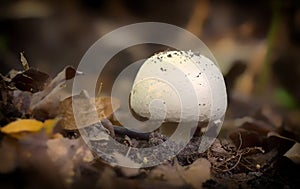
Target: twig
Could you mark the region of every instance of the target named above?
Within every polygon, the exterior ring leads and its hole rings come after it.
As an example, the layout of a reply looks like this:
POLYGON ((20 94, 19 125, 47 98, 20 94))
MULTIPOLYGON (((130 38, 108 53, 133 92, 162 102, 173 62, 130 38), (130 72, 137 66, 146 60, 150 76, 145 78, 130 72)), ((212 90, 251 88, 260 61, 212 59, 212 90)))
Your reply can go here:
POLYGON ((239 151, 242 145, 242 139, 240 131, 238 134, 239 134, 239 147, 238 147, 237 151, 239 151))
POLYGON ((119 126, 113 125, 114 130, 115 134, 124 136, 127 135, 128 137, 142 140, 149 140, 150 136, 150 133, 140 133, 129 130, 121 126, 119 126))

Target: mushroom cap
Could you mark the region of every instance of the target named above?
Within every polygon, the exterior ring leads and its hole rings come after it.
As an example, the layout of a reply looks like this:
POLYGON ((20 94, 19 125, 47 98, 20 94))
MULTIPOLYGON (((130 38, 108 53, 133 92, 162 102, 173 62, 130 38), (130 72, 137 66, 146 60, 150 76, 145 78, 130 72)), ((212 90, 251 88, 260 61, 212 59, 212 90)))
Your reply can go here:
POLYGON ((145 61, 139 70, 136 77, 131 91, 130 100, 130 107, 138 116, 149 119, 161 119, 161 115, 165 115, 164 122, 197 121, 203 122, 220 119, 224 116, 227 106, 227 97, 225 83, 221 72, 216 64, 205 56, 196 54, 190 51, 167 51, 153 55, 145 61), (163 106, 151 103, 158 99, 163 103, 163 106), (191 115, 196 111, 192 111, 196 106, 198 109, 199 116, 191 115), (190 103, 182 104, 182 98, 187 98, 190 103), (187 113, 184 114, 180 113, 183 111, 187 113), (189 95, 193 93, 194 95, 189 95))

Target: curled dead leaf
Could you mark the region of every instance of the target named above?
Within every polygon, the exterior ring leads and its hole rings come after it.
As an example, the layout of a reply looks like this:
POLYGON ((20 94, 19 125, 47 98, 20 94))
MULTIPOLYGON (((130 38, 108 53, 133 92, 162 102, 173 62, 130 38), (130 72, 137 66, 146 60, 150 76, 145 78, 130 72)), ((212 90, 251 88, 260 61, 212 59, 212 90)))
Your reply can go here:
POLYGON ((31 101, 30 108, 33 112, 33 113, 42 111, 46 112, 49 117, 55 117, 58 113, 57 109, 58 111, 59 105, 61 100, 65 98, 66 96, 65 92, 62 90, 65 88, 67 80, 73 79, 77 72, 74 68, 68 66, 56 76, 44 90, 34 94, 31 101))
MULTIPOLYGON (((89 98, 87 102, 91 104, 95 103, 95 109, 96 107, 98 117, 96 121, 98 120, 102 120, 111 116, 117 108, 119 108, 120 104, 119 100, 115 98, 107 97, 98 97, 94 98, 89 98)), ((68 97, 60 103, 60 113, 62 117, 62 119, 61 124, 63 129, 68 130, 74 130, 78 129, 75 122, 73 110, 72 99, 74 97, 68 97)), ((77 99, 76 101, 77 105, 82 109, 79 110, 81 115, 82 114, 83 114, 88 116, 90 112, 88 111, 91 111, 89 107, 87 107, 88 109, 84 108, 87 104, 85 99, 77 99)), ((79 125, 85 125, 87 126, 93 123, 91 119, 88 119, 86 124, 83 123, 79 125)))
POLYGON ((27 60, 24 54, 24 52, 20 52, 20 60, 24 69, 24 70, 28 70, 29 69, 29 65, 27 60))
POLYGON ((20 90, 24 91, 28 91, 34 93, 43 90, 49 78, 49 75, 45 73, 32 68, 29 69, 19 73, 12 78, 11 81, 11 85, 15 87, 20 90))

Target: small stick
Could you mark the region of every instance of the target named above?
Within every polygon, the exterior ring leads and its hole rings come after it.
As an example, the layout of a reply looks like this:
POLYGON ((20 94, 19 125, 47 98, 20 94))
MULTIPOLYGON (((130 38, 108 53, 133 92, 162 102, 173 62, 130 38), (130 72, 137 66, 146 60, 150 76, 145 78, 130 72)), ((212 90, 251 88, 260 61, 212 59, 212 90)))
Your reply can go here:
POLYGON ((141 133, 135 132, 120 126, 113 125, 114 130, 115 134, 120 135, 125 135, 123 136, 127 135, 128 137, 142 140, 149 140, 150 136, 150 133, 141 133))
POLYGON ((110 132, 113 137, 116 135, 114 134, 123 135, 123 136, 127 135, 128 137, 143 140, 149 140, 150 136, 150 133, 140 133, 132 131, 126 128, 121 126, 113 125, 109 119, 103 119, 101 122, 105 128, 107 128, 110 132))

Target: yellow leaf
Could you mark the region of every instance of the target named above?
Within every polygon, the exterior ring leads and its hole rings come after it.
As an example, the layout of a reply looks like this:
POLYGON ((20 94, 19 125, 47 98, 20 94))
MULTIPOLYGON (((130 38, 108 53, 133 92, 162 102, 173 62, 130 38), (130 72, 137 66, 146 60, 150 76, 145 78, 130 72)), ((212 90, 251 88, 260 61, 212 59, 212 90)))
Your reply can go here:
POLYGON ((50 119, 45 121, 43 126, 47 135, 51 135, 54 127, 55 127, 59 120, 60 119, 50 119))
POLYGON ((19 139, 25 136, 26 134, 31 133, 37 132, 44 128, 47 135, 51 135, 53 130, 54 126, 58 123, 59 119, 50 119, 45 121, 44 123, 40 121, 38 121, 34 119, 22 119, 10 123, 5 126, 2 129, 1 127, 1 132, 5 133, 14 138, 19 139))
POLYGON ((36 132, 43 128, 44 123, 33 119, 22 119, 20 120, 19 120, 12 122, 1 128, 1 132, 8 134, 13 134, 21 132, 36 132))

